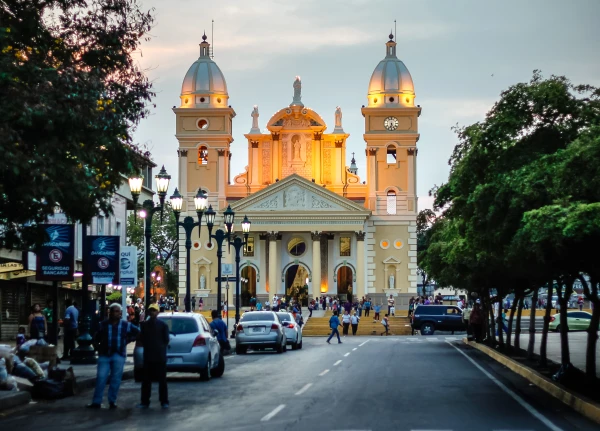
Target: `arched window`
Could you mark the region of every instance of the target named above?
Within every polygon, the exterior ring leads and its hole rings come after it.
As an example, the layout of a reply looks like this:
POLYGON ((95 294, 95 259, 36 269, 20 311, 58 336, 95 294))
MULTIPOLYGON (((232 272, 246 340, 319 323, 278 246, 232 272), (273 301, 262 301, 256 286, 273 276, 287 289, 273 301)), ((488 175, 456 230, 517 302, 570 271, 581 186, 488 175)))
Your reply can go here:
POLYGON ((203 146, 202 146, 198 148, 198 164, 203 165, 207 165, 208 163, 208 152, 207 147, 203 146))
POLYGON ((391 215, 395 215, 397 210, 396 209, 397 197, 395 191, 388 191, 387 196, 387 214, 391 215))
POLYGON ((393 145, 389 145, 387 148, 387 163, 390 164, 396 164, 396 147, 393 145))

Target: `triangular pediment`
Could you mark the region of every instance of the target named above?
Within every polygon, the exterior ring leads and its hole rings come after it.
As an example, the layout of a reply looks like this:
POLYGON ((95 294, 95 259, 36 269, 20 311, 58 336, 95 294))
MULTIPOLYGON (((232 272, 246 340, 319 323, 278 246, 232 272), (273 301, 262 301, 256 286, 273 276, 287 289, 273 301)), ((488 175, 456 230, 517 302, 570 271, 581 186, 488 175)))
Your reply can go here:
POLYGON ((369 210, 329 190, 303 178, 296 174, 294 174, 252 195, 230 205, 235 212, 243 211, 248 212, 350 212, 361 213, 366 216, 370 214, 369 210))
POLYGON ((401 261, 392 256, 391 256, 382 261, 384 262, 382 263, 389 264, 400 264, 401 262, 401 261))

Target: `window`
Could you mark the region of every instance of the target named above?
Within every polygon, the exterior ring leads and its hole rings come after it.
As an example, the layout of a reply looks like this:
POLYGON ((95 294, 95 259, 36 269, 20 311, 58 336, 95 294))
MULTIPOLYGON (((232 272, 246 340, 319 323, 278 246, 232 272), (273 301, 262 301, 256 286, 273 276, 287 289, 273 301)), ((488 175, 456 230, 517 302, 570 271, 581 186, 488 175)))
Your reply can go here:
POLYGON ((104 233, 104 217, 102 216, 98 216, 97 219, 97 234, 99 235, 103 235, 104 233))
MULTIPOLYGON (((197 128, 201 130, 207 130, 209 125, 208 120, 204 119, 201 119, 197 120, 197 128)), ((204 102, 204 98, 199 99, 202 103, 204 102)))
POLYGON ((387 194, 387 214, 391 215, 395 215, 396 213, 396 193, 393 191, 389 191, 387 194))
POLYGON ((305 253, 306 249, 306 244, 303 239, 299 238, 293 238, 288 244, 288 251, 291 255, 296 256, 296 257, 301 256, 305 253))
POLYGON ((387 148, 387 163, 390 164, 396 164, 397 159, 396 156, 396 147, 392 145, 389 145, 387 148))
POLYGON ((341 238, 340 236, 340 256, 344 257, 348 257, 351 256, 351 238, 342 236, 341 238))
POLYGON ((198 164, 203 165, 207 165, 208 163, 208 152, 207 147, 203 146, 200 146, 198 150, 198 164))
POLYGON ((240 320, 240 322, 244 322, 265 321, 275 321, 275 313, 269 312, 250 312, 252 313, 247 313, 243 314, 240 320))
POLYGON ((243 252, 243 256, 248 257, 253 257, 254 255, 254 237, 248 237, 246 245, 244 247, 243 252))
POLYGON ((167 324, 170 333, 175 335, 188 334, 198 333, 199 329, 196 320, 193 318, 189 318, 187 317, 183 318, 161 317, 161 320, 167 324))
POLYGON ((116 228, 115 235, 120 236, 121 234, 121 223, 120 221, 116 221, 116 228))

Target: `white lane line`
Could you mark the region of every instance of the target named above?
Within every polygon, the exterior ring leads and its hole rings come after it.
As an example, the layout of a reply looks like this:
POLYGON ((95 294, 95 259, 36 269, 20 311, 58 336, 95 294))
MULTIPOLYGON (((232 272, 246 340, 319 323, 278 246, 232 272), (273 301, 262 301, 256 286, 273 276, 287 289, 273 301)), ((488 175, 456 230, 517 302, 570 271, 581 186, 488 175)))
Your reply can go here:
POLYGON ((352 351, 356 351, 357 349, 358 348, 353 348, 352 351))
POLYGON ((327 369, 325 370, 319 374, 319 376, 323 376, 329 372, 329 369, 327 369))
POLYGON ((295 395, 300 395, 307 391, 312 385, 312 383, 309 383, 307 384, 297 392, 296 391, 295 395))
POLYGON ((446 342, 464 356, 467 359, 486 376, 516 401, 533 416, 553 431, 563 431, 563 429, 557 426, 517 394, 514 392, 493 376, 466 354, 450 342, 446 342))
POLYGON ((336 366, 339 365, 342 361, 343 360, 339 360, 337 361, 332 365, 336 366))
MULTIPOLYGON (((454 337, 449 336, 445 337, 446 340, 453 341, 459 340, 459 338, 458 337, 454 337)), ((497 430, 500 431, 506 431, 504 430, 497 430)))
POLYGON ((350 352, 349 352, 345 354, 344 353, 344 357, 346 357, 350 355, 350 352))
POLYGON ((276 415, 282 410, 286 407, 285 406, 284 404, 281 404, 272 411, 266 415, 262 418, 261 417, 261 422, 265 422, 268 421, 276 415))
POLYGON ((361 347, 370 341, 371 340, 368 340, 359 345, 359 347, 361 347))

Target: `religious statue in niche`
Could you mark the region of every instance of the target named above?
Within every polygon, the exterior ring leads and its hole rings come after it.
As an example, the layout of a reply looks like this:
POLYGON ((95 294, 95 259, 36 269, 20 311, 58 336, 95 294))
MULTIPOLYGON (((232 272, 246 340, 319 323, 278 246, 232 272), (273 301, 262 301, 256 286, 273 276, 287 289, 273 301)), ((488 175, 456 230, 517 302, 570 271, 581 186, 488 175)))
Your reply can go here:
POLYGON ((301 147, 300 136, 298 135, 293 135, 291 139, 293 152, 293 161, 301 161, 301 147))
POLYGON ((395 277, 394 275, 390 275, 389 278, 389 289, 394 289, 395 287, 395 277))
POLYGON ((206 287, 206 278, 203 273, 200 277, 200 289, 205 289, 206 287))
POLYGON ((258 106, 254 104, 254 108, 251 114, 252 119, 252 129, 259 129, 258 122, 259 115, 258 106))

